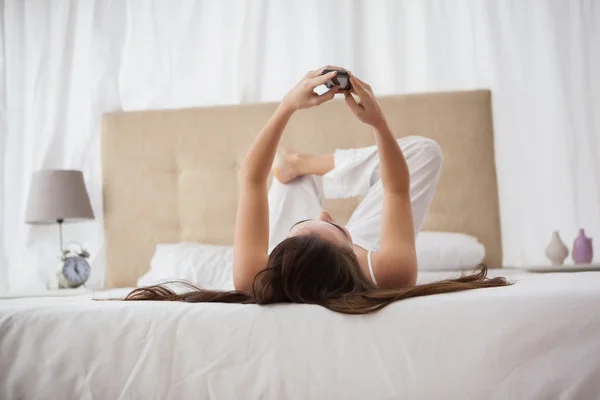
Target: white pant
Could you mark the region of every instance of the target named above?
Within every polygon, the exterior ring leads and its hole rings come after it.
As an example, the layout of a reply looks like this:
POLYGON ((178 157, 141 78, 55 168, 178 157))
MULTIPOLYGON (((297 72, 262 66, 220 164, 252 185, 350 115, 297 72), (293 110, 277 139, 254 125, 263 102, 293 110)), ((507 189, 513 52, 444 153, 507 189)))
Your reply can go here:
MULTIPOLYGON (((371 251, 378 251, 380 244, 380 232, 383 201, 383 187, 380 177, 379 160, 376 145, 364 148, 336 150, 334 154, 334 168, 322 177, 311 175, 303 176, 284 185, 274 178, 268 196, 269 201, 270 229, 269 252, 286 238, 292 225, 301 220, 316 218, 322 209, 323 197, 333 199, 366 196, 352 214, 346 226, 352 236, 354 244, 371 251)), ((441 149, 437 143, 431 139, 415 136, 410 136, 398 140, 408 165, 410 173, 410 193, 415 233, 415 237, 420 230, 429 206, 434 196, 441 168, 443 158, 441 149)))

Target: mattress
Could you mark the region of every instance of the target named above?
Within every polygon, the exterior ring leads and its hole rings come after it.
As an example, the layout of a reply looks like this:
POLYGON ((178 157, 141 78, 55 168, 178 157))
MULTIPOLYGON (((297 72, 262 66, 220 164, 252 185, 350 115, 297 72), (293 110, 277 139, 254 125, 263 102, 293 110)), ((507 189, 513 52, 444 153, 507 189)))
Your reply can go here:
MULTIPOLYGON (((120 297, 127 289, 69 297, 0 299, 0 399, 239 399, 599 399, 600 391, 600 272, 563 274, 511 274, 518 281, 515 286, 417 298, 396 303, 372 316, 349 316, 333 313, 317 306, 297 305, 256 306, 143 302, 91 301, 92 297, 120 297)), ((422 274, 421 281, 436 280, 440 275, 422 274)))

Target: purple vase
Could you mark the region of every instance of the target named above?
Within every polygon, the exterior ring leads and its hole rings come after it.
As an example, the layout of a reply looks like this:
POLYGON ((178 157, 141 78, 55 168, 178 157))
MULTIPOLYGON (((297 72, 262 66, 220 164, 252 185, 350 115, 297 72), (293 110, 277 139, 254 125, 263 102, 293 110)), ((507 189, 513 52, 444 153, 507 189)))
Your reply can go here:
POLYGON ((572 255, 573 261, 577 264, 588 264, 592 262, 593 258, 593 254, 592 239, 585 236, 584 229, 579 229, 579 236, 575 239, 573 247, 572 255))

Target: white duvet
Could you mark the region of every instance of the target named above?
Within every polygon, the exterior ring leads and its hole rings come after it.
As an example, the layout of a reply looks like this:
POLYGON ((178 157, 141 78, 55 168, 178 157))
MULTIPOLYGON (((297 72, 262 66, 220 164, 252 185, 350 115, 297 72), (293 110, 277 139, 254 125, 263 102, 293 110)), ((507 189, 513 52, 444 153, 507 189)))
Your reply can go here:
POLYGON ((257 306, 136 302, 92 302, 89 296, 0 300, 0 399, 390 399, 600 399, 600 273, 524 275, 515 286, 419 298, 397 303, 372 316, 344 316, 316 306, 299 305, 257 306))

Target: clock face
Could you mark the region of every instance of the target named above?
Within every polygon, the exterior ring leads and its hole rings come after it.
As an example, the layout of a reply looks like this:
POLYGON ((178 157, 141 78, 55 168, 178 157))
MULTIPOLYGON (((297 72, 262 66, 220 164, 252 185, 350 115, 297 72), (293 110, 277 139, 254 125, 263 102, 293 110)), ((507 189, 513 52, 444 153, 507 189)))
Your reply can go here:
POLYGON ((63 276, 69 283, 73 284, 80 285, 86 282, 89 277, 90 273, 90 264, 82 257, 76 256, 74 257, 70 257, 65 260, 62 271, 63 276))

